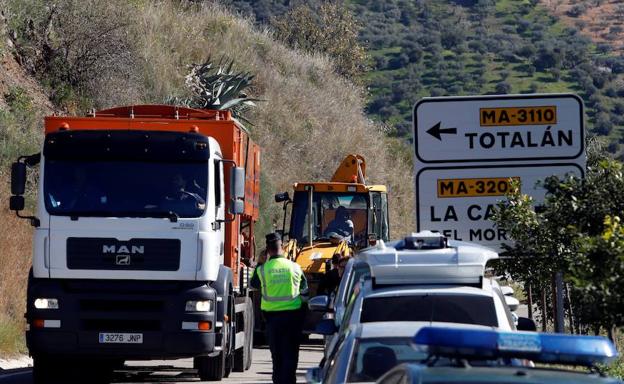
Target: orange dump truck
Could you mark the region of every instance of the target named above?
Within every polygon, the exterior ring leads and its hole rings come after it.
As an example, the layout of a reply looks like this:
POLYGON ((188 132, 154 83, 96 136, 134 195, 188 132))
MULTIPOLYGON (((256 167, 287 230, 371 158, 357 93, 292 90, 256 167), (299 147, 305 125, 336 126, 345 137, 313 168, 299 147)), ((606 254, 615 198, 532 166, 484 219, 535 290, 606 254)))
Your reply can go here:
POLYGON ((26 318, 28 323, 27 344, 34 361, 35 382, 41 382, 80 366, 106 374, 127 360, 194 357, 194 366, 202 380, 219 380, 232 370, 243 371, 251 366, 254 313, 247 287, 249 260, 253 259, 254 227, 259 215, 260 148, 250 140, 247 130, 227 111, 200 110, 166 105, 137 105, 97 111, 85 117, 54 116, 45 118, 45 137, 41 153, 20 157, 12 167, 12 186, 11 209, 34 224, 33 266, 28 285, 26 318), (34 215, 22 215, 27 168, 39 165, 38 204, 34 215))

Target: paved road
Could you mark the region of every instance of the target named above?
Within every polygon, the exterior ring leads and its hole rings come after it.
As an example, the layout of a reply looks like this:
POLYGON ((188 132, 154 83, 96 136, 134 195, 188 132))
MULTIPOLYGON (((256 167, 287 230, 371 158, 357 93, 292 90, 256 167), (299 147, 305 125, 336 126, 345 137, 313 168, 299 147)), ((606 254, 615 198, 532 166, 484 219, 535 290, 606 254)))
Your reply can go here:
MULTIPOLYGON (((185 360, 133 362, 128 363, 123 371, 116 372, 113 383, 126 384, 151 383, 201 383, 192 369, 192 359, 183 359, 185 360)), ((243 383, 252 384, 271 383, 271 365, 270 352, 265 348, 255 348, 253 354, 253 363, 251 369, 244 373, 233 373, 221 383, 243 383)), ((303 345, 301 348, 299 366, 297 373, 298 377, 298 383, 303 383, 306 369, 318 364, 322 356, 322 345, 303 345)), ((22 370, 0 371, 0 384, 30 384, 32 380, 32 373, 30 369, 20 369, 22 370)))

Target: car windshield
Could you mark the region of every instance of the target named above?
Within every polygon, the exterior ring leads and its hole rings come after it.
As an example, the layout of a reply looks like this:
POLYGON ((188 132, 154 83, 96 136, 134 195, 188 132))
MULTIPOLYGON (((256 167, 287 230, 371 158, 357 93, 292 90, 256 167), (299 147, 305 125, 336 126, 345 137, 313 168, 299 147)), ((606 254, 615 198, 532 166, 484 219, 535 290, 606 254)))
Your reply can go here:
POLYGON ((348 382, 369 382, 376 381, 379 377, 398 364, 409 362, 419 362, 427 358, 426 354, 417 350, 411 346, 411 337, 388 337, 382 338, 361 339, 358 343, 350 365, 348 382))
POLYGON ((172 216, 185 217, 199 217, 204 213, 207 195, 208 168, 206 162, 178 162, 174 163, 126 161, 92 161, 46 160, 44 182, 45 205, 48 212, 53 215, 82 216, 95 216, 168 217, 172 216))
MULTIPOLYGON (((368 207, 368 194, 362 193, 314 192, 312 210, 312 240, 328 239, 334 235, 338 235, 349 239, 360 245, 365 245, 367 241, 367 229, 368 221, 367 217, 368 207)), ((290 231, 291 238, 295 238, 300 243, 304 244, 309 242, 308 233, 309 226, 308 192, 295 192, 290 231)))
POLYGON ((364 299, 361 315, 361 322, 396 321, 428 321, 470 324, 489 326, 498 326, 494 303, 492 297, 475 295, 424 294, 420 295, 376 297, 364 299))

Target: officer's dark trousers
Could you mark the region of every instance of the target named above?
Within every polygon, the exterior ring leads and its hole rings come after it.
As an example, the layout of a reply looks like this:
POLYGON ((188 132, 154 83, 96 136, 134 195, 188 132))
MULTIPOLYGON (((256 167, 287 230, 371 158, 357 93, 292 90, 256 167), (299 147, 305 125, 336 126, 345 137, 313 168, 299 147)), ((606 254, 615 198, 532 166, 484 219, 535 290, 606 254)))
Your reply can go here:
POLYGON ((300 341, 303 324, 303 310, 295 310, 293 311, 286 311, 264 312, 266 323, 267 338, 271 352, 273 368, 272 380, 274 384, 292 384, 296 383, 296 371, 298 363, 300 341))

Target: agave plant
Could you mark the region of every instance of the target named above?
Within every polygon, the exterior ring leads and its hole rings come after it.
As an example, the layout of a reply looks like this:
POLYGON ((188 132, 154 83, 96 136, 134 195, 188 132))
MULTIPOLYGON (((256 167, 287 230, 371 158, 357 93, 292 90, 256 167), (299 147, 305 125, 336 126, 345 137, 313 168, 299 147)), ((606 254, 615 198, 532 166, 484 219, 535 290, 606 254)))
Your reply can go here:
POLYGON ((224 62, 223 58, 215 65, 209 58, 205 63, 189 65, 190 72, 185 78, 185 84, 190 92, 191 96, 184 98, 172 97, 166 102, 193 108, 222 110, 229 109, 235 117, 244 121, 250 123, 243 115, 251 107, 255 106, 254 102, 259 100, 248 97, 244 91, 250 86, 254 76, 249 72, 233 72, 234 61, 224 62))

